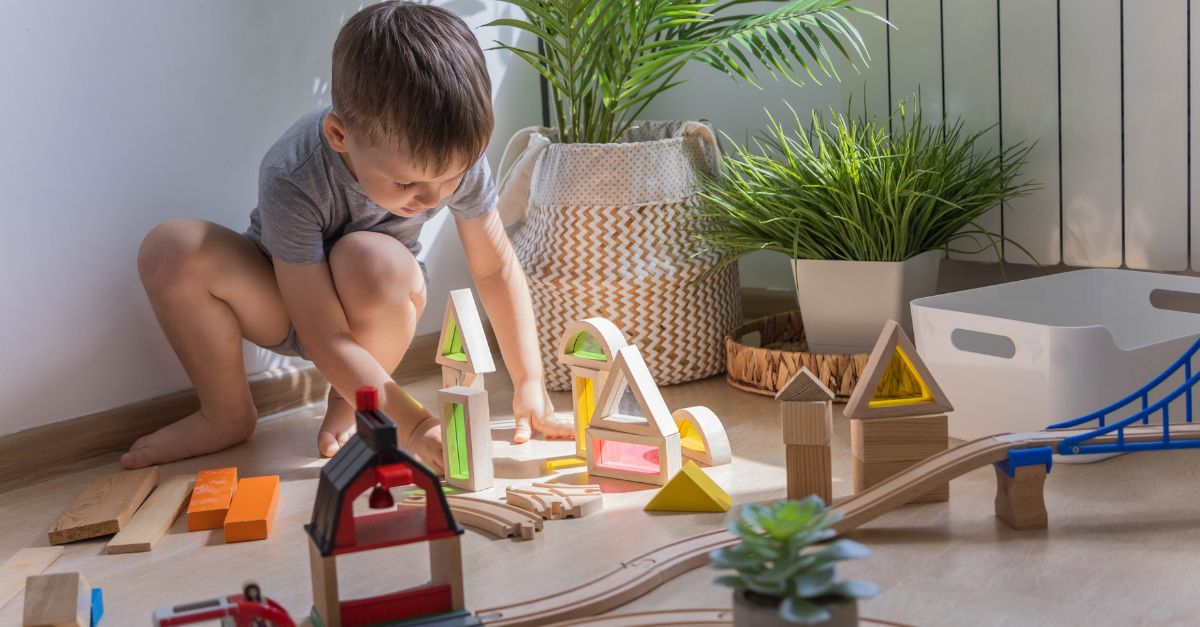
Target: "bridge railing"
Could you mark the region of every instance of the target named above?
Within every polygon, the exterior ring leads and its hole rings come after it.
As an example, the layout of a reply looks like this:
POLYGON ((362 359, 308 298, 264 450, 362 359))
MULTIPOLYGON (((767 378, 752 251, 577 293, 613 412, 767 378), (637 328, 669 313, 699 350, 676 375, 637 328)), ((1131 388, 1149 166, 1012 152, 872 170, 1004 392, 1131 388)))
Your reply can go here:
MULTIPOLYGON (((1149 394, 1167 379, 1183 368, 1185 381, 1191 381, 1193 377, 1191 362, 1192 358, 1200 349, 1200 337, 1185 353, 1163 372, 1139 389, 1126 397, 1096 411, 1078 418, 1050 425, 1047 430, 1071 428, 1091 422, 1097 422, 1099 427, 1105 427, 1109 416, 1135 402, 1140 400, 1140 410, 1135 416, 1140 418, 1144 424, 1149 424, 1149 417, 1156 412, 1150 411, 1149 394)), ((1190 384, 1185 383, 1177 392, 1186 391, 1187 399, 1187 421, 1192 422, 1192 390, 1190 384)), ((1120 422, 1125 422, 1130 419, 1124 419, 1120 422)))
MULTIPOLYGON (((1200 380, 1200 373, 1192 374, 1190 364, 1186 367, 1187 377, 1183 384, 1153 404, 1126 418, 1108 425, 1101 424, 1100 428, 1081 434, 1066 438, 1059 443, 1058 454, 1065 455, 1100 453, 1126 452, 1180 448, 1200 448, 1200 440, 1187 440, 1171 441, 1169 405, 1181 396, 1186 395, 1186 422, 1192 422, 1192 389, 1200 380), (1135 423, 1149 424, 1150 417, 1160 412, 1162 416, 1162 436, 1160 440, 1144 442, 1126 442, 1125 429, 1135 423), (1116 431, 1118 440, 1113 444, 1087 444, 1085 443, 1116 431)), ((1184 357, 1188 360, 1200 345, 1200 340, 1184 357)), ((1143 389, 1140 395, 1145 406, 1145 394, 1147 390, 1143 389)), ((1078 421, 1070 421, 1070 424, 1078 424, 1078 421)), ((1166 377, 1160 376, 1159 381, 1166 377)), ((1060 424, 1053 427, 1060 428, 1060 424)))

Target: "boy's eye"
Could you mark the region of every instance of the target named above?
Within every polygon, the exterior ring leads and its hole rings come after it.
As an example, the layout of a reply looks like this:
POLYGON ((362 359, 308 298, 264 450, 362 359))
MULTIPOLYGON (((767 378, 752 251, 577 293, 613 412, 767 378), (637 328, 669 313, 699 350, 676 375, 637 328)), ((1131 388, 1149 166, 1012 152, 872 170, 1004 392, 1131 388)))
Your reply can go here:
POLYGON ((394 180, 394 186, 399 189, 406 189, 410 188, 413 184, 411 183, 407 183, 395 182, 394 180))

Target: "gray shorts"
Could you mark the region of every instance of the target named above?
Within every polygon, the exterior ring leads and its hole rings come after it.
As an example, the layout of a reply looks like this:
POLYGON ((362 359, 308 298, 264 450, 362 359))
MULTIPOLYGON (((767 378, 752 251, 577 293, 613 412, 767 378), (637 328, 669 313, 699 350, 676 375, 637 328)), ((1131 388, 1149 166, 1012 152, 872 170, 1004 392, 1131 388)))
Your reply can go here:
MULTIPOLYGON (((262 346, 262 348, 283 356, 296 357, 311 361, 311 359, 302 343, 294 326, 290 326, 288 337, 281 343, 275 346, 262 346)), ((426 267, 424 263, 419 261, 418 263, 427 289, 429 285, 429 275, 426 267)), ((258 247, 261 252, 270 260, 270 255, 259 242, 255 241, 251 238, 258 247)))

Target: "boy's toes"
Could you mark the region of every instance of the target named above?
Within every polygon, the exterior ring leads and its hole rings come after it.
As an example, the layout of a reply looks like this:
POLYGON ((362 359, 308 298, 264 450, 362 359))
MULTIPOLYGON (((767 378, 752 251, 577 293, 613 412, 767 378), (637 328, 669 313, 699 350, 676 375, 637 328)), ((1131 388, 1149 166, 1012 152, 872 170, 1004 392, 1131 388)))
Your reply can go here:
POLYGON ((345 440, 337 437, 332 432, 326 431, 320 431, 318 437, 318 449, 322 457, 327 458, 334 456, 340 449, 345 440))
POLYGON ((529 417, 517 417, 516 420, 514 433, 512 441, 516 444, 521 444, 529 441, 531 437, 531 429, 529 417))
POLYGON ((120 461, 121 466, 128 470, 138 469, 152 465, 151 457, 149 456, 144 448, 135 448, 126 453, 121 456, 120 461))

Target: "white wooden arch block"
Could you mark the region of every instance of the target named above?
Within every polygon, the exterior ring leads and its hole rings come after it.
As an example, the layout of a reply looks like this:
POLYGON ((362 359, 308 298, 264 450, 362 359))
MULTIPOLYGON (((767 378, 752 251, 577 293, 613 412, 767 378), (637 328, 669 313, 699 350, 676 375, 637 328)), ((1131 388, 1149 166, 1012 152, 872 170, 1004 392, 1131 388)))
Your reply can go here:
POLYGON ((717 415, 707 407, 695 406, 676 410, 672 415, 681 435, 681 451, 683 456, 709 466, 717 466, 731 463, 731 449, 726 430, 717 415))
POLYGON ((606 372, 612 368, 618 351, 629 344, 619 328, 609 320, 597 316, 568 324, 559 341, 558 359, 561 364, 606 372), (587 334, 599 344, 600 353, 593 353, 592 357, 580 356, 580 352, 575 345, 580 334, 587 334), (603 355, 603 359, 598 359, 599 355, 603 355))

